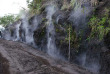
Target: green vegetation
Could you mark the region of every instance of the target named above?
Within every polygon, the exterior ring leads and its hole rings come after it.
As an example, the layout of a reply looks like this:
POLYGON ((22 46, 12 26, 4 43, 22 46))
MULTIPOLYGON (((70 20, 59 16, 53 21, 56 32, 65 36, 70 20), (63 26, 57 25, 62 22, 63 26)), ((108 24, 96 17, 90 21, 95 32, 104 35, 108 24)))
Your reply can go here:
POLYGON ((67 32, 67 37, 65 39, 68 44, 70 39, 70 46, 73 48, 78 48, 78 40, 76 35, 76 31, 75 33, 74 28, 73 30, 71 24, 69 28, 69 25, 66 32, 67 32), (70 31, 70 32, 69 33, 69 31, 70 31))
POLYGON ((89 22, 89 26, 91 29, 91 31, 89 39, 98 38, 100 40, 102 40, 105 35, 110 31, 110 24, 109 11, 108 9, 105 9, 105 13, 102 18, 98 18, 97 16, 92 16, 92 17, 89 22))
POLYGON ((40 13, 41 8, 41 4, 42 0, 32 0, 34 1, 27 0, 28 8, 31 10, 29 10, 32 15, 33 13, 33 15, 37 13, 40 13))
POLYGON ((9 24, 11 24, 20 18, 18 17, 20 16, 10 15, 6 15, 2 17, 0 17, 0 25, 4 26, 5 27, 9 24))
POLYGON ((77 0, 71 0, 70 2, 70 6, 74 6, 74 5, 76 1, 77 0))
POLYGON ((61 10, 65 10, 70 8, 71 6, 73 8, 74 5, 76 0, 71 0, 69 4, 67 1, 68 0, 63 0, 63 7, 62 5, 61 10))

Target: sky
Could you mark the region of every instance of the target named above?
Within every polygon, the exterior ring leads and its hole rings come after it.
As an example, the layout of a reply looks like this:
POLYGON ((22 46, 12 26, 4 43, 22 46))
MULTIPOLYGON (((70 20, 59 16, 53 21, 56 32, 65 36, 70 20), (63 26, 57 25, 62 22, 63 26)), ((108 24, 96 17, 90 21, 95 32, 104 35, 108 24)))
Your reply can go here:
POLYGON ((8 14, 18 14, 19 12, 22 8, 23 6, 23 8, 27 8, 27 5, 26 0, 0 0, 0 17, 5 15, 8 14))

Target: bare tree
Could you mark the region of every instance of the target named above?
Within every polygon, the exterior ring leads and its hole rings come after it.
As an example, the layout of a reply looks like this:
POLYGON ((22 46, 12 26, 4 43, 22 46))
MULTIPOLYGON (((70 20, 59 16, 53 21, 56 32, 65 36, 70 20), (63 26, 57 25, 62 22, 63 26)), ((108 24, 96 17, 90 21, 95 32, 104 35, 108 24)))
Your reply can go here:
POLYGON ((70 24, 69 27, 69 46, 68 57, 68 61, 70 61, 70 51, 71 53, 70 44, 70 39, 71 41, 70 36, 70 32, 71 34, 70 29, 70 24))

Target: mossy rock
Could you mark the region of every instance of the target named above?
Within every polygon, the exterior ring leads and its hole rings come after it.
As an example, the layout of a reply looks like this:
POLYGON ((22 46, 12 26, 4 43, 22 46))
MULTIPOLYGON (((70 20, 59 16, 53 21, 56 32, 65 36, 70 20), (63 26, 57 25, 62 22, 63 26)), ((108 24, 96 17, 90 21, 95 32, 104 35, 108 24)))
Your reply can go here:
MULTIPOLYGON (((36 31, 34 31, 34 40, 36 45, 38 46, 38 49, 40 47, 41 49, 44 49, 44 47, 46 46, 47 43, 47 38, 46 38, 46 27, 42 27, 36 30, 36 31)), ((46 49, 46 48, 45 49, 46 49)))

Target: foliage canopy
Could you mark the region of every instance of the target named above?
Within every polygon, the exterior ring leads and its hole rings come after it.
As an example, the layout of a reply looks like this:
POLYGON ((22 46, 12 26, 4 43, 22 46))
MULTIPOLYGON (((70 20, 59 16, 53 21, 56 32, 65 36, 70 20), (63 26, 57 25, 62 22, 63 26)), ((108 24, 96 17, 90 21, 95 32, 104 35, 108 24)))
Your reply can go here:
POLYGON ((18 17, 20 16, 16 16, 11 14, 12 15, 6 15, 2 17, 0 17, 0 25, 4 26, 5 27, 9 24, 11 24, 20 18, 18 17))

